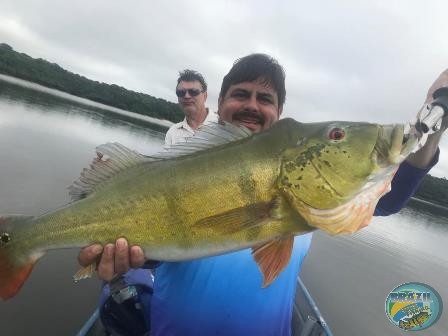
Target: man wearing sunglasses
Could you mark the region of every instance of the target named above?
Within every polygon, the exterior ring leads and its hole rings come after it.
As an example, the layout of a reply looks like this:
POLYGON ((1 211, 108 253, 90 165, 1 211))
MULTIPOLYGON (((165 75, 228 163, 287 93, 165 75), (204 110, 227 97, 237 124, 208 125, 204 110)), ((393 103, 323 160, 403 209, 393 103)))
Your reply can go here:
MULTIPOLYGON (((310 247, 312 233, 295 237, 293 249, 289 264, 269 287, 261 289, 261 275, 249 249, 212 257, 183 262, 160 262, 155 269, 154 285, 144 269, 130 270, 145 264, 145 257, 142 250, 136 246, 130 247, 125 239, 119 238, 115 244, 108 244, 103 248, 99 245, 93 245, 82 250, 79 256, 80 263, 85 266, 93 262, 103 251, 97 273, 102 280, 111 281, 116 274, 124 273, 128 284, 142 284, 146 281, 148 288, 154 286, 150 301, 151 313, 146 313, 145 318, 153 336, 172 335, 190 336, 195 335, 272 335, 291 336, 291 321, 296 281, 303 261, 310 247)), ((246 126, 255 132, 266 130, 280 118, 285 98, 285 75, 282 68, 275 59, 263 54, 252 54, 238 60, 224 78, 219 96, 218 115, 222 120, 246 126)), ((401 165, 394 178, 392 191, 381 199, 376 210, 375 215, 389 215, 398 211, 415 191, 423 177, 438 160, 438 145, 441 135, 448 125, 448 117, 444 117, 441 131, 431 135, 425 146, 401 165)), ((448 70, 433 84, 432 90, 448 84, 448 70)), ((123 318, 121 322, 132 325, 123 318)))
POLYGON ((214 113, 209 113, 209 109, 204 106, 207 98, 207 84, 204 78, 199 72, 187 69, 179 73, 179 77, 177 81, 176 92, 178 99, 178 103, 185 115, 184 120, 170 127, 165 136, 165 147, 167 148, 175 143, 184 142, 186 138, 193 136, 196 129, 202 124, 214 119, 214 113))

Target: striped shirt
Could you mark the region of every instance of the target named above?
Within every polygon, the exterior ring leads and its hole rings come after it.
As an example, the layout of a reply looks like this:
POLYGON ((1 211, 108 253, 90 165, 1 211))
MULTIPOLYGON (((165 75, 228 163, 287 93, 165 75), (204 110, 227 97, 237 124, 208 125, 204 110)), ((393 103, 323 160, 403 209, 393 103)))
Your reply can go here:
MULTIPOLYGON (((171 126, 167 132, 165 136, 165 148, 169 148, 172 145, 178 143, 186 142, 186 139, 193 136, 196 131, 189 126, 185 117, 184 120, 171 126)), ((210 123, 218 120, 217 114, 213 112, 209 112, 208 107, 207 109, 208 113, 203 123, 204 124, 210 123)))

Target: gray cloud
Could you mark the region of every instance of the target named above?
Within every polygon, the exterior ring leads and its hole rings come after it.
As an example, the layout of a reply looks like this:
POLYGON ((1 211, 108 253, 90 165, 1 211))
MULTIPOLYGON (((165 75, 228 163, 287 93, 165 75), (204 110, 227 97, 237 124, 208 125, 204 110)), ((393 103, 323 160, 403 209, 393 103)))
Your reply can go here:
MULTIPOLYGON (((174 86, 178 71, 187 68, 196 69, 205 75, 209 83, 209 106, 215 110, 221 80, 236 58, 254 52, 265 52, 274 56, 284 65, 287 75, 287 98, 284 115, 306 121, 340 119, 379 122, 404 122, 412 119, 424 101, 427 89, 440 72, 448 66, 448 46, 445 42, 447 4, 444 0, 413 1, 364 0, 268 1, 208 1, 194 0, 183 2, 170 0, 155 2, 143 1, 123 2, 99 0, 63 2, 55 0, 0 0, 0 41, 11 44, 16 50, 57 63, 69 70, 99 81, 121 85, 134 90, 175 101, 174 86)), ((448 176, 448 138, 443 139, 441 162, 433 172, 436 176, 448 176)))

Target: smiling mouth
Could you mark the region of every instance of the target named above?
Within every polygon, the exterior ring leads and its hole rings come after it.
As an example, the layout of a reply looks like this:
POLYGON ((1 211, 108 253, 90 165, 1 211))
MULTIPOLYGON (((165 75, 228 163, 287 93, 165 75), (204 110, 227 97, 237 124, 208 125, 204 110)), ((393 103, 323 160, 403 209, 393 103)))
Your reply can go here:
POLYGON ((238 122, 251 129, 258 126, 263 126, 265 122, 263 115, 256 113, 245 111, 241 112, 239 112, 233 115, 233 120, 238 122))

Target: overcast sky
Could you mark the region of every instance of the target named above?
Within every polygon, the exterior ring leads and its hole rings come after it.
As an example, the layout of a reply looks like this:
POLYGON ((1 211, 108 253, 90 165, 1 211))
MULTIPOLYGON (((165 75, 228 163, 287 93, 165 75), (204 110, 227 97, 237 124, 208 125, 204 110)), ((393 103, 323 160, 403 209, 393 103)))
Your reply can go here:
MULTIPOLYGON (((221 82, 235 59, 253 52, 267 53, 275 57, 285 67, 287 96, 283 115, 303 121, 344 120, 390 123, 410 121, 422 105, 430 85, 448 65, 448 0, 387 0, 235 1, 196 0, 184 1, 145 1, 81 0, 71 1, 49 0, 0 0, 0 42, 9 43, 15 50, 57 63, 68 70, 102 82, 113 83, 171 101, 177 101, 174 91, 178 71, 188 68, 197 70, 205 76, 209 85, 208 105, 215 111, 221 82)), ((441 162, 431 173, 436 176, 448 176, 448 134, 443 141, 441 162)))

